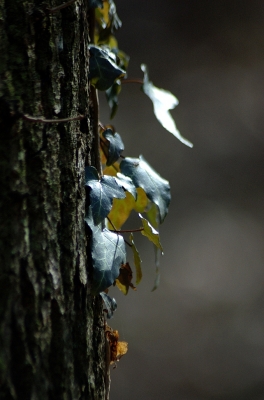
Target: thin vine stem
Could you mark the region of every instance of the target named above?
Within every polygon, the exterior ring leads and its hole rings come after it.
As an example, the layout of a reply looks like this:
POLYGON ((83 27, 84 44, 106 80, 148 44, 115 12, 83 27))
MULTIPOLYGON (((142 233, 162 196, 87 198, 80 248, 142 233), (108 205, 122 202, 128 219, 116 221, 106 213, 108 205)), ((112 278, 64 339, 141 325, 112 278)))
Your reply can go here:
POLYGON ((53 124, 54 123, 62 123, 80 120, 81 120, 87 117, 85 115, 81 115, 73 117, 66 118, 60 119, 47 119, 40 117, 34 117, 23 113, 22 118, 25 120, 29 122, 36 123, 38 122, 43 123, 53 124))
POLYGON ((144 83, 142 79, 134 78, 130 78, 132 79, 122 79, 121 82, 122 84, 127 83, 135 83, 143 85, 144 83))
MULTIPOLYGON (((117 230, 112 222, 108 216, 107 215, 107 219, 113 228, 114 232, 118 234, 121 233, 129 233, 140 232, 144 230, 144 228, 140 228, 132 230, 117 230)), ((129 246, 132 247, 132 245, 125 239, 124 238, 125 243, 129 246)))

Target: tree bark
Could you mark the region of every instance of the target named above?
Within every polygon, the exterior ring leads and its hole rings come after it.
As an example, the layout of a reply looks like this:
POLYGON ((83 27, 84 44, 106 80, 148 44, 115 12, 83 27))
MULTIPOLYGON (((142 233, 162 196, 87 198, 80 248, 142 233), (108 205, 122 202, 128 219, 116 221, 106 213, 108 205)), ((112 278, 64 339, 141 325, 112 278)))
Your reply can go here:
POLYGON ((0 297, 0 399, 24 399, 104 399, 108 396, 105 379, 105 344, 104 321, 101 296, 90 296, 89 285, 92 271, 88 237, 85 231, 84 219, 86 206, 84 179, 85 165, 96 165, 97 145, 93 132, 95 105, 90 103, 88 74, 89 66, 89 18, 88 1, 78 0, 70 6, 55 12, 49 10, 61 4, 63 0, 52 0, 44 3, 39 0, 0 0, 0 166, 1 186, 0 195, 1 215, 0 250, 1 254, 0 297), (82 120, 52 123, 34 122, 24 115, 53 120, 85 115, 82 120))

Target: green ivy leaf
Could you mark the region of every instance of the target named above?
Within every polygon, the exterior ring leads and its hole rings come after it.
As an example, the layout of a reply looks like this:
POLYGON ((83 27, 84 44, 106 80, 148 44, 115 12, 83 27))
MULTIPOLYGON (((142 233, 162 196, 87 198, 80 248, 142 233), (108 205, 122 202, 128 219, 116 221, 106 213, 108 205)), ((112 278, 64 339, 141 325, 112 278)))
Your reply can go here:
POLYGON ((163 127, 172 134, 183 143, 189 147, 193 147, 193 144, 182 136, 176 126, 175 122, 172 117, 169 111, 174 108, 178 105, 178 100, 171 92, 155 87, 152 82, 149 81, 147 66, 142 63, 141 68, 144 73, 143 92, 150 98, 153 103, 154 113, 156 117, 163 127))
POLYGON ((169 182, 161 177, 145 160, 142 155, 138 158, 130 158, 126 157, 120 164, 120 169, 123 174, 129 176, 132 180, 137 188, 140 187, 144 190, 148 198, 154 203, 158 206, 159 212, 159 218, 161 223, 163 222, 168 212, 168 207, 171 199, 169 182))
POLYGON ((140 214, 138 214, 141 220, 144 230, 140 231, 142 235, 147 237, 153 244, 163 252, 163 249, 160 242, 159 236, 159 232, 155 230, 147 220, 139 213, 140 214))
POLYGON ((94 225, 90 209, 89 214, 85 220, 85 221, 92 232, 91 246, 91 250, 93 265, 93 273, 92 292, 95 293, 101 292, 105 290, 113 284, 118 276, 121 265, 126 263, 126 254, 125 243, 123 237, 106 229, 101 230, 101 225, 97 226, 94 225))
POLYGON ((117 172, 116 178, 115 178, 118 184, 124 188, 127 191, 132 194, 132 195, 136 200, 137 198, 137 190, 131 178, 122 174, 122 173, 117 172))
POLYGON ((116 132, 114 132, 110 129, 106 129, 102 134, 105 139, 109 142, 108 152, 106 165, 109 166, 115 163, 120 157, 120 156, 124 149, 124 145, 120 135, 116 132))
POLYGON ((105 307, 106 307, 107 314, 107 318, 109 319, 113 317, 113 314, 117 307, 117 304, 115 299, 108 296, 105 292, 101 292, 98 294, 100 294, 104 302, 105 307))
POLYGON ((90 63, 89 78, 92 84, 99 90, 105 91, 112 86, 116 79, 123 77, 125 75, 125 71, 119 67, 116 63, 116 56, 109 49, 105 48, 101 48, 97 46, 93 45, 89 45, 90 55, 90 63))
POLYGON ((125 193, 122 187, 118 185, 118 184, 115 178, 110 176, 105 175, 100 180, 96 169, 90 166, 85 168, 85 186, 90 186, 90 195, 91 207, 94 223, 97 225, 104 220, 109 213, 112 206, 113 198, 118 198, 120 199, 125 198, 125 193))
POLYGON ((136 270, 136 284, 138 285, 140 282, 142 278, 142 272, 141 265, 142 261, 140 257, 139 253, 135 245, 134 240, 133 233, 130 234, 130 239, 133 253, 134 259, 134 263, 136 270))

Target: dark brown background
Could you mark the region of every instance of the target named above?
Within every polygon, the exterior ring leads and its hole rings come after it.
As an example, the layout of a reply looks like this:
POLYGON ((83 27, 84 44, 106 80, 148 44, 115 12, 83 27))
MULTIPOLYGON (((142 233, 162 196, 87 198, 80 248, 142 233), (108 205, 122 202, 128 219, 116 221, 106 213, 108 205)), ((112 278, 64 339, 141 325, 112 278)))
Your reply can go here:
MULTIPOLYGON (((119 111, 113 122, 125 143, 125 155, 137 157, 141 153, 159 173, 170 181, 172 192, 172 203, 169 214, 161 228, 161 237, 165 252, 162 262, 162 276, 159 290, 151 292, 154 279, 154 259, 152 246, 145 240, 137 236, 143 262, 143 281, 135 292, 131 291, 126 298, 114 287, 109 293, 117 299, 118 308, 111 324, 129 344, 129 351, 112 373, 111 400, 207 400, 259 400, 264 399, 264 239, 263 189, 264 165, 263 155, 264 145, 264 1, 158 0, 154 1, 116 0, 116 6, 124 26, 118 34, 119 47, 131 55, 129 77, 141 77, 140 64, 144 61, 149 67, 151 80, 159 87, 170 90, 179 98, 180 104, 172 113, 182 134, 194 143, 194 149, 187 148, 159 126, 153 115, 151 101, 140 92, 138 85, 125 85, 121 93, 119 111)), ((108 123, 108 109, 102 99, 102 121, 108 123)))

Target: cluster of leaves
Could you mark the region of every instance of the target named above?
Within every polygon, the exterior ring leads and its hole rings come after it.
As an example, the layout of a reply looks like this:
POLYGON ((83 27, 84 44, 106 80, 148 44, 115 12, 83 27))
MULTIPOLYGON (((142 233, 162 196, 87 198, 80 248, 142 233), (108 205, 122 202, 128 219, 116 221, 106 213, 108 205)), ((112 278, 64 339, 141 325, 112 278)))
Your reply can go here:
MULTIPOLYGON (((124 157, 120 163, 118 160, 124 148, 120 135, 109 128, 101 129, 101 156, 104 167, 104 173, 101 178, 96 169, 91 166, 86 168, 85 184, 89 192, 90 204, 86 218, 86 222, 92 232, 92 256, 94 269, 93 280, 93 289, 96 293, 106 289, 115 282, 123 293, 127 294, 129 287, 135 288, 131 282, 132 274, 130 266, 126 261, 126 248, 124 239, 120 230, 132 211, 136 212, 142 227, 136 230, 146 237, 161 251, 163 250, 159 239, 158 227, 167 214, 170 201, 170 187, 168 181, 160 177, 141 155, 137 158, 124 157), (107 217, 107 227, 104 225, 107 217)), ((125 241, 132 250, 136 274, 136 285, 140 282, 142 276, 141 261, 134 239, 133 232, 129 232, 129 240, 125 241)))
MULTIPOLYGON (((132 250, 136 276, 136 285, 142 279, 141 260, 135 244, 133 232, 131 230, 128 241, 124 239, 123 234, 129 232, 120 230, 133 211, 137 213, 141 227, 137 230, 154 244, 157 253, 163 251, 160 241, 158 232, 159 226, 164 220, 167 214, 170 201, 170 189, 169 182, 161 177, 149 164, 143 157, 133 158, 123 156, 124 145, 121 137, 112 125, 104 126, 100 124, 99 128, 101 151, 101 161, 104 168, 102 177, 94 167, 86 167, 86 173, 85 184, 89 193, 90 203, 86 218, 86 222, 92 234, 91 247, 94 271, 92 289, 94 293, 102 292, 115 283, 123 293, 127 294, 129 287, 136 289, 132 283, 132 270, 126 259, 126 243, 132 250)), ((93 0, 93 5, 97 7, 95 11, 96 26, 95 31, 95 43, 90 46, 90 81, 95 88, 105 92, 111 112, 110 116, 112 119, 118 109, 118 98, 122 85, 127 79, 127 72, 129 57, 118 48, 118 44, 114 34, 115 30, 121 27, 121 22, 116 12, 116 8, 113 0, 100 1, 93 0)), ((149 79, 146 65, 142 64, 141 68, 144 74, 141 84, 142 90, 152 101, 155 116, 165 129, 170 132, 186 145, 192 147, 192 144, 181 136, 169 111, 179 103, 176 97, 169 92, 155 87, 149 79)), ((102 296, 106 305, 108 316, 111 316, 116 306, 105 292, 102 296)), ((158 273, 154 288, 158 285, 158 273)), ((158 272, 158 260, 155 266, 158 272)))

